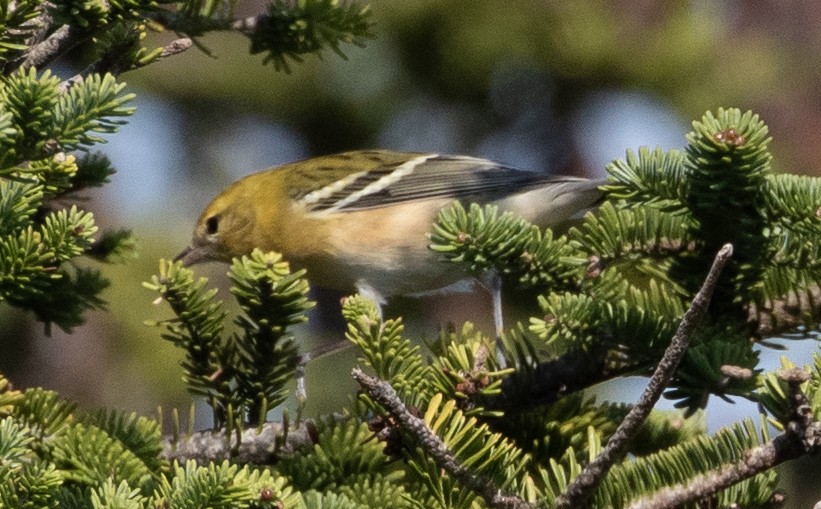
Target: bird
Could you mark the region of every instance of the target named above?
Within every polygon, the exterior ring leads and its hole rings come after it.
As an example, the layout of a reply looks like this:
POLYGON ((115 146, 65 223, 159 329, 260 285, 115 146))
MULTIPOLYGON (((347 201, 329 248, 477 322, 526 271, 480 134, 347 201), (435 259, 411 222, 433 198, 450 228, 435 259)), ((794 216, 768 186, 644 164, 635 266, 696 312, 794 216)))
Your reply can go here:
MULTIPOLYGON (((254 248, 278 252, 295 267, 307 269, 306 276, 313 285, 344 291, 358 291, 381 305, 392 296, 424 294, 449 288, 466 288, 460 283, 471 278, 465 269, 446 263, 428 247, 427 236, 440 210, 455 201, 497 205, 501 210, 510 211, 542 227, 556 225, 593 206, 601 198, 600 181, 519 169, 506 164, 470 156, 383 150, 359 150, 312 158, 251 174, 230 185, 207 205, 195 225, 191 244, 175 258, 187 266, 210 261, 229 262, 235 257, 249 254, 254 248)), ((501 335, 501 279, 492 273, 472 279, 491 293, 497 338, 501 335)))

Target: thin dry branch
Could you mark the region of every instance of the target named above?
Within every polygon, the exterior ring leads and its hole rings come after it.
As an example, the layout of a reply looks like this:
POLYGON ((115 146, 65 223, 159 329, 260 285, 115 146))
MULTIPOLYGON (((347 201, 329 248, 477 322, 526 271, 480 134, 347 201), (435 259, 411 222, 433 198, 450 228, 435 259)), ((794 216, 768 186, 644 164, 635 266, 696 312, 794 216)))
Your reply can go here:
POLYGON ((423 420, 411 414, 399 398, 392 386, 388 382, 367 375, 356 367, 352 372, 352 376, 372 399, 377 402, 391 414, 400 424, 404 430, 413 436, 417 444, 421 447, 436 461, 437 465, 459 481, 462 485, 483 497, 486 503, 492 508, 519 509, 531 509, 533 505, 516 496, 503 493, 501 489, 490 481, 474 474, 463 466, 459 462, 438 436, 427 427, 423 420))
POLYGON ((303 421, 295 428, 285 432, 282 422, 268 422, 260 428, 245 429, 241 434, 240 443, 237 447, 236 434, 232 433, 230 440, 226 438, 225 430, 204 431, 191 434, 176 440, 170 436, 166 436, 163 441, 164 456, 171 461, 176 460, 181 463, 192 458, 201 464, 229 459, 234 462, 244 464, 271 465, 281 458, 289 456, 304 447, 311 447, 315 444, 316 431, 312 421, 303 421))
POLYGON ((24 69, 32 67, 39 68, 43 67, 81 42, 86 33, 82 28, 74 25, 63 25, 44 40, 30 49, 23 57, 17 66, 24 69))
MULTIPOLYGON (((115 63, 106 63, 103 61, 98 61, 88 66, 84 70, 70 78, 63 81, 59 84, 61 92, 65 92, 70 88, 83 80, 91 74, 97 73, 101 74, 105 73, 109 73, 116 76, 132 68, 125 68, 115 63)), ((188 38, 179 38, 166 45, 157 59, 152 62, 182 53, 193 46, 192 40, 188 38)))
POLYGON ((817 452, 821 446, 821 423, 812 420, 813 414, 811 405, 807 397, 800 389, 800 384, 809 379, 809 374, 797 367, 778 374, 789 384, 793 409, 792 415, 784 433, 773 440, 744 452, 741 460, 734 464, 720 468, 691 480, 686 483, 661 490, 648 497, 640 499, 630 505, 628 509, 671 509, 703 499, 744 480, 769 470, 786 461, 817 452))
POLYGON ((713 292, 717 284, 721 272, 732 255, 732 245, 726 244, 718 252, 703 285, 692 301, 691 305, 683 317, 675 334, 649 381, 647 387, 638 402, 633 407, 610 438, 603 450, 580 474, 557 500, 557 508, 568 509, 582 506, 593 494, 598 486, 615 463, 623 457, 629 441, 643 424, 665 389, 689 345, 691 336, 706 312, 713 292))
POLYGON ((20 59, 15 68, 27 69, 31 67, 42 68, 69 50, 82 41, 87 34, 86 30, 74 25, 63 25, 44 40, 34 46, 20 59))

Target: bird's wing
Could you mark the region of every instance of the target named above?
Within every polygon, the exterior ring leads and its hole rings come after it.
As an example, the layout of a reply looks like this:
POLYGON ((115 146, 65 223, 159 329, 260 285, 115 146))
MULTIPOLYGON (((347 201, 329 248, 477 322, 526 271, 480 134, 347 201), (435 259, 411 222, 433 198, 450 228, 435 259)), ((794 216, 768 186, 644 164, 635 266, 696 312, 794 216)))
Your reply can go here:
POLYGON ((518 169, 491 161, 472 157, 431 154, 409 154, 403 159, 383 162, 361 171, 347 171, 344 176, 301 195, 298 199, 312 212, 336 212, 360 210, 388 206, 411 201, 438 198, 471 199, 479 201, 486 199, 496 199, 537 187, 551 181, 578 180, 571 177, 550 177, 544 174, 518 169))

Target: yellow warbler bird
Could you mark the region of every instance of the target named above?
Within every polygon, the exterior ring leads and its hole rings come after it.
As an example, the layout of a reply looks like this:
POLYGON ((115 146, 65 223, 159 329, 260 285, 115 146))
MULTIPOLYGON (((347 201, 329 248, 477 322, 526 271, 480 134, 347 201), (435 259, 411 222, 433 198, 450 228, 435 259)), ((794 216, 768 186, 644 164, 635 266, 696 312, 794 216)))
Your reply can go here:
MULTIPOLYGON (((440 209, 458 200, 464 203, 495 204, 541 226, 555 225, 592 206, 601 196, 598 182, 572 177, 551 177, 541 173, 521 170, 488 160, 464 156, 367 150, 314 158, 249 175, 228 187, 207 206, 196 224, 191 245, 175 258, 187 265, 210 261, 230 262, 232 258, 248 254, 255 248, 282 253, 286 260, 306 270, 312 284, 345 291, 357 290, 382 305, 385 297, 423 293, 451 287, 468 276, 464 270, 453 264, 444 263, 427 246, 426 232, 430 231, 440 209)), ((478 282, 490 292, 498 346, 502 332, 501 281, 497 273, 488 273, 478 282)), ((311 359, 339 349, 341 345, 330 345, 302 355, 297 377, 299 398, 305 398, 304 365, 311 359)), ((500 368, 506 364, 499 348, 497 354, 500 368)))
POLYGON ((571 177, 553 177, 540 173, 518 169, 488 160, 463 156, 368 150, 342 153, 289 164, 250 175, 229 186, 207 206, 197 222, 191 245, 176 257, 186 265, 210 261, 230 262, 231 258, 248 254, 256 247, 266 251, 278 251, 293 265, 307 269, 307 277, 315 285, 346 291, 359 290, 383 304, 385 297, 427 292, 441 289, 467 277, 466 273, 453 264, 443 263, 437 254, 428 249, 426 235, 431 229, 439 210, 456 200, 466 203, 495 204, 541 226, 554 225, 591 206, 600 198, 599 182, 571 177))

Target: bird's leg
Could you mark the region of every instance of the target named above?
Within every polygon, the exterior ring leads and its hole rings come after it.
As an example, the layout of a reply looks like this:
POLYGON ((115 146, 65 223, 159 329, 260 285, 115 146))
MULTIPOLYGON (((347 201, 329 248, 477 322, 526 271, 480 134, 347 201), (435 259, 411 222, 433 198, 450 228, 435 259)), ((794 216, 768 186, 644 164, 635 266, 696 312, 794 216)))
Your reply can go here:
POLYGON ((307 399, 307 393, 305 383, 306 364, 312 359, 312 351, 299 355, 296 371, 296 379, 297 385, 296 394, 298 405, 301 407, 307 399))
MULTIPOLYGON (((354 345, 346 339, 325 345, 320 346, 311 351, 300 355, 296 370, 296 375, 297 389, 296 394, 298 402, 301 404, 307 399, 307 391, 305 385, 305 375, 307 363, 311 361, 346 349, 354 345)), ((379 321, 382 322, 382 307, 386 302, 385 298, 375 289, 363 279, 356 283, 357 292, 364 297, 373 301, 376 305, 379 321)))
POLYGON ((502 280, 497 270, 491 269, 482 274, 479 279, 480 285, 490 293, 496 340, 496 355, 499 368, 504 369, 506 365, 502 340, 503 330, 504 332, 501 293, 502 280))
POLYGON ((297 392, 297 396, 299 403, 304 402, 307 398, 307 394, 305 384, 305 378, 306 366, 308 362, 342 351, 350 347, 355 346, 351 342, 344 340, 319 346, 308 352, 304 353, 299 356, 296 370, 297 392))

